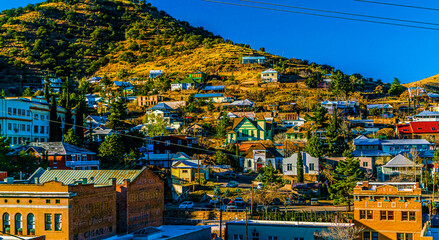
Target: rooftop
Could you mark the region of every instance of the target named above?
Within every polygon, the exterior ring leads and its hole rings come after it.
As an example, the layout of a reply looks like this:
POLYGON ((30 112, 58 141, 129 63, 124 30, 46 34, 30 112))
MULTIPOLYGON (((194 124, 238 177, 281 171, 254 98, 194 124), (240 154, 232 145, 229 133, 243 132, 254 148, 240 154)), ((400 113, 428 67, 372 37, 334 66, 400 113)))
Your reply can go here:
MULTIPOLYGON (((349 227, 354 226, 354 224, 348 223, 339 223, 319 222, 309 222, 289 221, 279 221, 259 220, 250 220, 246 222, 248 223, 246 224, 253 225, 268 225, 289 226, 299 226, 320 227, 333 227, 337 226, 344 227, 349 227)), ((235 221, 229 222, 226 224, 237 225, 245 225, 246 221, 244 220, 240 220, 242 221, 235 221)))
POLYGON ((194 98, 203 98, 218 97, 223 97, 223 94, 221 93, 206 93, 204 94, 196 94, 195 93, 194 98))

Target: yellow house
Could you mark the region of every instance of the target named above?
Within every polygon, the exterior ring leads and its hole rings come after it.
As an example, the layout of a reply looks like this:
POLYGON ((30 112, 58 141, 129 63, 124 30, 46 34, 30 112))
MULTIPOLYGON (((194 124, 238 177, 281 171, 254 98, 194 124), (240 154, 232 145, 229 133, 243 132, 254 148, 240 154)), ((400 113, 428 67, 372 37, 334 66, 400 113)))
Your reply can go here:
POLYGON ((198 160, 178 160, 180 161, 176 161, 172 164, 171 171, 173 182, 178 184, 191 182, 198 179, 198 171, 199 171, 201 179, 208 179, 209 177, 209 172, 206 166, 202 165, 200 159, 200 165, 198 165, 198 160))

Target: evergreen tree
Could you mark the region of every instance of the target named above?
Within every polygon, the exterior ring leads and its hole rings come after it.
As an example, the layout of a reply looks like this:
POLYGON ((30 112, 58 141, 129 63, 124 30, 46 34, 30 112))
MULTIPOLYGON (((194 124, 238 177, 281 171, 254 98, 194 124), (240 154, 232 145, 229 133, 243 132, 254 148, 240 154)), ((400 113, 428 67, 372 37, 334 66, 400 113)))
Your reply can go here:
POLYGON ((336 96, 337 95, 343 94, 345 98, 346 98, 353 89, 353 83, 352 83, 350 78, 348 75, 344 75, 341 71, 338 71, 331 76, 332 82, 332 89, 336 96))
POLYGON ((1 97, 6 97, 6 94, 3 88, 1 92, 1 97))
POLYGON ((127 113, 126 105, 125 104, 120 97, 117 97, 115 101, 111 104, 110 116, 108 118, 109 123, 109 127, 115 130, 123 130, 124 128, 124 120, 126 119, 127 113))
POLYGON ((355 160, 350 149, 344 152, 345 160, 340 160, 337 166, 334 173, 334 182, 330 184, 329 188, 330 198, 334 200, 334 204, 348 203, 350 212, 350 205, 352 201, 349 196, 351 195, 355 186, 358 181, 362 179, 363 175, 363 171, 360 170, 360 161, 357 157, 355 160))
POLYGON ((348 146, 347 145, 345 137, 340 131, 341 127, 341 121, 338 117, 336 113, 336 111, 334 111, 334 113, 332 117, 332 119, 329 125, 326 129, 326 133, 325 133, 327 145, 326 151, 326 155, 333 156, 341 155, 348 146))
POLYGON ((319 158, 323 155, 323 151, 322 149, 323 145, 321 140, 317 135, 315 132, 308 140, 308 142, 306 146, 306 152, 312 156, 318 158, 319 158))
POLYGON ((226 129, 229 125, 230 120, 228 116, 226 114, 222 114, 222 116, 218 122, 218 124, 216 128, 216 133, 217 137, 221 138, 225 136, 226 134, 226 129))
POLYGON ((116 165, 122 163, 124 155, 124 144, 121 137, 115 134, 106 137, 104 142, 103 142, 99 148, 99 154, 98 156, 100 157, 102 166, 108 168, 116 168, 116 165))
POLYGON ((317 128, 325 128, 327 125, 326 121, 328 120, 328 115, 327 117, 328 110, 324 107, 320 105, 316 105, 313 112, 313 115, 311 116, 307 114, 306 115, 305 117, 307 121, 314 121, 316 129, 317 128))
POLYGON ((298 154, 297 159, 297 182, 302 183, 304 182, 304 174, 303 161, 302 152, 299 150, 297 154, 298 154))
POLYGON ((24 97, 31 97, 33 95, 31 90, 29 86, 28 88, 25 89, 22 94, 24 97))
POLYGON ((69 144, 74 145, 79 147, 80 146, 82 141, 81 141, 80 137, 76 135, 74 129, 72 128, 71 127, 65 135, 64 133, 64 142, 69 144))
POLYGON ((44 97, 49 104, 50 100, 51 93, 49 77, 46 74, 44 84, 44 97))
POLYGON ((59 120, 60 120, 57 115, 57 109, 56 96, 54 95, 53 94, 51 98, 50 111, 50 120, 49 125, 50 129, 49 134, 49 141, 53 142, 54 141, 59 141, 60 137, 60 125, 58 121, 59 120))
POLYGON ((400 84, 400 83, 399 79, 395 78, 391 85, 389 90, 388 91, 389 94, 391 95, 398 96, 405 91, 406 88, 400 84))
POLYGON ((76 129, 76 134, 81 140, 82 142, 84 139, 84 128, 81 126, 84 126, 84 115, 86 111, 87 106, 86 104, 85 97, 83 96, 79 96, 77 105, 76 106, 76 124, 75 131, 76 129))
POLYGON ((65 116, 64 133, 66 133, 71 129, 73 125, 73 121, 70 100, 70 96, 67 91, 66 98, 65 106, 66 112, 65 116))

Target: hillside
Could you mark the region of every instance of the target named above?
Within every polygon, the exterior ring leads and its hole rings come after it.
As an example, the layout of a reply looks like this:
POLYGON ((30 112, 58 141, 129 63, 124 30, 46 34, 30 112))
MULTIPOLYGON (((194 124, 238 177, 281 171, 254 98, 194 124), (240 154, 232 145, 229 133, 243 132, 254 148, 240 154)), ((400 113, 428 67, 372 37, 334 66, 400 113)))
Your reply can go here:
POLYGON ((404 86, 409 87, 424 87, 428 89, 437 90, 439 90, 439 74, 432 76, 418 81, 406 84, 404 84, 404 86))
POLYGON ((314 71, 327 72, 334 70, 328 66, 308 65, 307 61, 290 60, 252 49, 246 44, 235 44, 200 28, 191 27, 187 22, 177 20, 147 3, 116 0, 49 0, 39 4, 3 11, 0 16, 0 87, 7 87, 14 81, 16 87, 40 84, 43 76, 49 74, 64 78, 70 77, 77 79, 106 73, 110 78, 122 80, 137 77, 145 77, 149 70, 158 68, 174 75, 184 77, 187 73, 198 69, 212 74, 233 75, 238 82, 257 79, 261 70, 267 67, 277 67, 285 73, 300 75, 306 77, 314 71), (264 66, 245 66, 239 63, 242 55, 256 55, 267 55, 268 63, 264 66))

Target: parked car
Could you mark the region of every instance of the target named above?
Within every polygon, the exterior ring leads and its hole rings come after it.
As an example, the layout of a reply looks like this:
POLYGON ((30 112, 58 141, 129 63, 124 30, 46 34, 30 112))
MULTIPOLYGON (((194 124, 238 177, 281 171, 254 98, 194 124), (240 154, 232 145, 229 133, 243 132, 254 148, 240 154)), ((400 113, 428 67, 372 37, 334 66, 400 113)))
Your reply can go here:
POLYGON ((257 205, 255 209, 256 212, 265 212, 266 209, 265 208, 263 205, 257 205))
POLYGON ((225 205, 229 204, 231 201, 231 199, 225 198, 223 200, 222 198, 222 203, 225 205))
POLYGON ((236 181, 229 181, 231 182, 227 183, 226 187, 238 187, 239 183, 236 181))
POLYGON ((231 171, 226 172, 222 173, 219 175, 221 178, 228 179, 237 179, 237 174, 231 171))
POLYGON ((282 203, 279 198, 274 198, 272 202, 272 205, 282 205, 282 203))
POLYGON ((228 211, 233 210, 237 210, 237 206, 235 205, 227 205, 226 210, 228 211))
POLYGON ((257 185, 257 189, 261 189, 264 188, 264 184, 262 183, 258 183, 257 185))
POLYGON ((182 202, 179 206, 180 209, 189 209, 194 207, 194 203, 191 201, 186 201, 182 202))
POLYGON ((317 198, 312 198, 310 201, 310 205, 319 205, 319 202, 317 198))
POLYGON ((281 209, 277 206, 269 206, 268 208, 268 212, 277 212, 275 211, 279 212, 280 210, 281 209))
POLYGON ((236 197, 234 201, 235 204, 238 205, 243 205, 244 203, 244 201, 242 197, 236 197))

